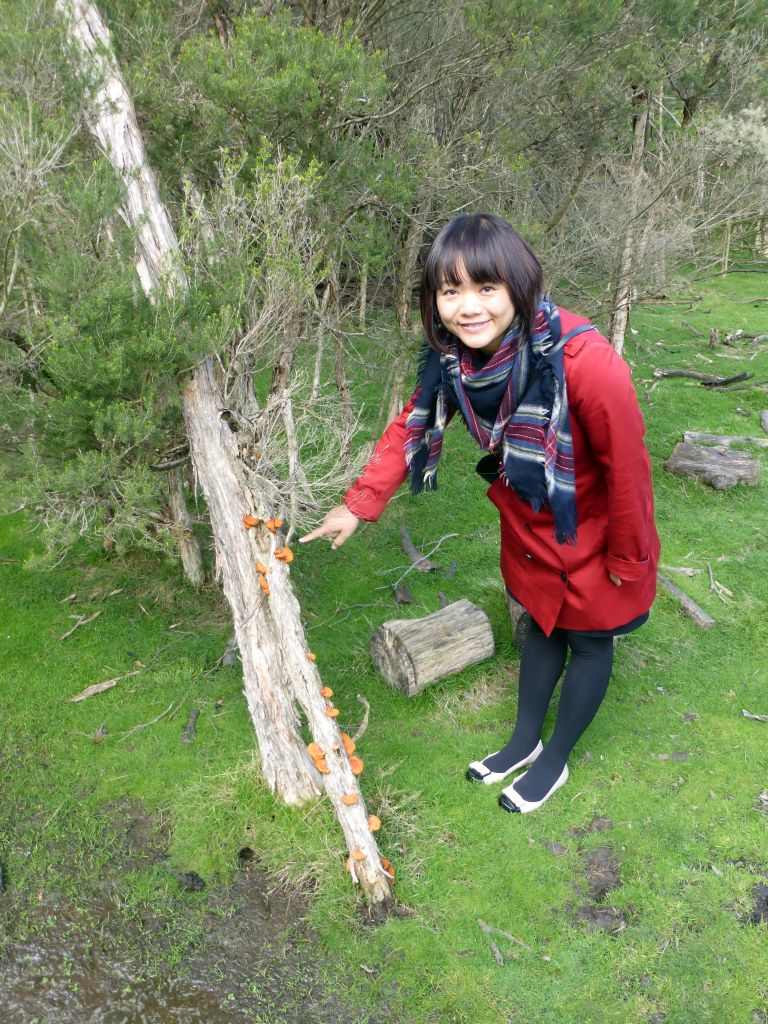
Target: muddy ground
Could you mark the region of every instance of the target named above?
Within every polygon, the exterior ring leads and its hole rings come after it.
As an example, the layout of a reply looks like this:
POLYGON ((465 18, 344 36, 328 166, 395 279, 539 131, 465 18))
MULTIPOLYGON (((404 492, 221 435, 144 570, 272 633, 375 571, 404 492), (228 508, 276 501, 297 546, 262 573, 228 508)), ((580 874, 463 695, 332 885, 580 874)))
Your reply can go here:
POLYGON ((15 894, 11 878, 0 898, 0 1021, 4 1024, 304 1024, 377 1024, 392 1018, 384 1014, 374 1018, 345 1004, 313 967, 311 932, 305 922, 309 893, 278 890, 248 851, 242 851, 240 872, 232 884, 199 894, 204 883, 197 876, 177 874, 168 868, 163 831, 133 802, 114 810, 113 822, 122 840, 121 855, 111 861, 95 888, 76 901, 41 890, 31 898, 15 894), (194 941, 179 943, 178 924, 146 914, 139 918, 121 905, 115 880, 123 872, 141 870, 168 872, 170 883, 178 887, 179 899, 206 900, 206 910, 196 922, 194 941))

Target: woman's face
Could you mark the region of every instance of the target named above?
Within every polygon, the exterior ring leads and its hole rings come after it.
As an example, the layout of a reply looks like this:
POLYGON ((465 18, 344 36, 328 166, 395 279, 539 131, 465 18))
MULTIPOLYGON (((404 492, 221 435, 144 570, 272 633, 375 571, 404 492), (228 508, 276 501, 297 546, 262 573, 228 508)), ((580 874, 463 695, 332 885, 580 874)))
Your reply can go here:
POLYGON ((516 311, 507 286, 502 283, 480 282, 469 279, 463 269, 459 267, 461 275, 459 283, 455 285, 444 280, 437 290, 435 298, 438 312, 445 328, 467 347, 488 355, 496 352, 514 319, 516 311))

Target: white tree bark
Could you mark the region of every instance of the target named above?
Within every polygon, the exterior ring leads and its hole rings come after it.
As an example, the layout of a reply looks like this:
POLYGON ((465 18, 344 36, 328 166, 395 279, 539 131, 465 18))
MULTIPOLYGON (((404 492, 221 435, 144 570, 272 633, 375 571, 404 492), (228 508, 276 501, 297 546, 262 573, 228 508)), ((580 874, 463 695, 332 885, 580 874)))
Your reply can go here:
POLYGON ((626 209, 627 218, 616 276, 613 299, 613 311, 610 330, 611 342, 618 353, 622 353, 629 322, 632 298, 634 255, 638 226, 637 219, 643 171, 643 158, 645 153, 649 103, 646 94, 639 105, 634 126, 633 144, 628 176, 626 209))
POLYGON ((195 535, 184 492, 184 475, 180 467, 175 467, 167 472, 167 482, 169 497, 169 507, 177 534, 177 542, 184 571, 188 579, 195 588, 201 587, 204 581, 204 571, 200 547, 195 535))
MULTIPOLYGON (((322 775, 356 865, 356 872, 368 901, 379 908, 391 902, 391 891, 366 815, 364 802, 334 718, 329 717, 318 671, 309 657, 297 602, 291 587, 288 568, 274 557, 278 536, 261 526, 246 532, 242 517, 249 513, 263 520, 277 515, 279 510, 263 508, 244 482, 235 438, 219 414, 222 405, 211 361, 207 359, 193 374, 182 396, 182 410, 189 437, 194 468, 208 503, 217 555, 217 567, 232 614, 243 663, 245 691, 261 754, 263 776, 272 790, 288 803, 298 803, 318 794, 321 776, 312 766, 300 733, 294 698, 298 699, 306 714, 315 741, 326 753, 328 773, 322 775), (268 567, 269 593, 262 593, 256 560, 268 567), (349 807, 341 801, 343 796, 355 795, 355 803, 349 807)), ((87 104, 89 124, 97 141, 123 179, 127 196, 125 214, 136 235, 140 276, 146 291, 161 288, 168 297, 187 292, 188 282, 180 264, 178 242, 147 159, 131 99, 112 51, 109 33, 95 5, 82 0, 55 0, 56 8, 68 24, 78 64, 97 85, 87 104)))

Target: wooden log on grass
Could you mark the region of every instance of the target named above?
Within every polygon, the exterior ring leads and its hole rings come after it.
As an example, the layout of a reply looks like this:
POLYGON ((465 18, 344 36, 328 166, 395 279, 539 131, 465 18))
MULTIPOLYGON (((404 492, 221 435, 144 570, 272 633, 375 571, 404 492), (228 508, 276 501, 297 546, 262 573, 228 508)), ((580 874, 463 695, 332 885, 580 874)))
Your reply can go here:
POLYGON ((755 458, 746 452, 731 450, 724 447, 713 448, 684 442, 677 445, 665 465, 665 469, 677 475, 687 476, 718 489, 726 489, 741 484, 756 486, 758 482, 759 464, 755 458))
POLYGON ((684 441, 693 444, 701 444, 711 446, 720 446, 729 448, 735 445, 748 444, 768 449, 768 438, 764 438, 745 435, 725 435, 713 434, 696 431, 684 431, 684 441))
POLYGON ((664 575, 659 573, 657 578, 659 584, 679 602, 684 613, 702 628, 711 628, 716 624, 714 619, 699 606, 683 591, 664 575))
POLYGON ((462 599, 428 616, 419 619, 393 620, 385 623, 372 634, 370 650, 374 666, 390 686, 408 696, 419 694, 429 683, 456 673, 469 666, 492 656, 495 649, 492 629, 485 613, 466 599, 462 599))

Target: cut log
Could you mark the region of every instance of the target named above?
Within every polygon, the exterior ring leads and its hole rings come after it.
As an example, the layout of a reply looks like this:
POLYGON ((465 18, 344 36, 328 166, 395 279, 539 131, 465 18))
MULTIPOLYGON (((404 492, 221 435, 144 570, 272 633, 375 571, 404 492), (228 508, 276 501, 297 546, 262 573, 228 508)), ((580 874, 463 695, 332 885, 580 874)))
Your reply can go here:
POLYGON ((722 435, 706 433, 695 431, 684 431, 684 441, 693 444, 721 446, 729 449, 732 445, 749 444, 768 449, 768 438, 739 435, 722 435))
POLYGON ((658 583, 674 597, 680 604, 684 613, 702 628, 711 628, 716 624, 714 620, 683 591, 662 574, 658 574, 658 583))
POLYGON ((530 627, 531 617, 524 607, 520 604, 505 590, 506 602, 515 646, 518 651, 522 652, 530 627))
POLYGON ((393 620, 385 623, 374 632, 371 641, 371 656, 375 667, 390 686, 409 697, 422 692, 429 683, 453 674, 494 654, 495 648, 490 622, 484 612, 467 600, 463 599, 421 619, 393 620))
POLYGON ((687 443, 679 443, 665 465, 665 469, 677 475, 687 476, 718 489, 726 489, 741 484, 756 486, 758 482, 759 464, 757 460, 746 452, 731 450, 723 447, 713 448, 687 443))

